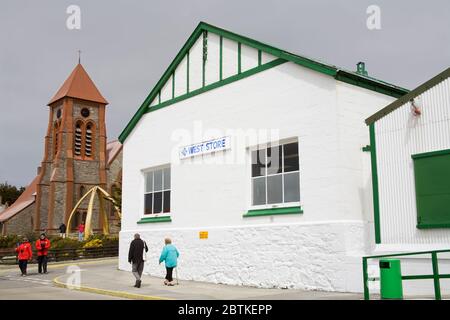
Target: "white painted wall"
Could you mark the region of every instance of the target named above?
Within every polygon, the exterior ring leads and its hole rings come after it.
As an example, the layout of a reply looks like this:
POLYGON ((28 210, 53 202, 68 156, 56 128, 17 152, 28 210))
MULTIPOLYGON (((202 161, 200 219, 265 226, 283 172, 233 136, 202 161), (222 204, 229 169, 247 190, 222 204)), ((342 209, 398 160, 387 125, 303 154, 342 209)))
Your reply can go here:
POLYGON ((413 163, 411 155, 421 153, 446 149, 450 149, 450 80, 447 79, 419 96, 422 106, 422 115, 418 117, 412 115, 409 103, 401 107, 379 120, 375 122, 380 209, 381 247, 387 250, 407 250, 449 248, 450 238, 450 229, 433 229, 421 230, 416 228, 417 217, 413 163))
MULTIPOLYGON (((170 235, 181 252, 180 278, 235 284, 347 291, 360 291, 362 287, 360 256, 365 253, 367 229, 373 227, 364 221, 367 201, 368 177, 361 147, 369 143, 368 132, 363 120, 392 99, 364 89, 339 83, 334 79, 290 62, 145 115, 124 143, 123 174, 123 215, 120 239, 120 267, 127 270, 126 253, 129 241, 135 232, 140 232, 155 250, 151 253, 157 256, 163 237, 170 235), (250 208, 250 162, 234 164, 200 164, 202 156, 176 163, 178 147, 206 140, 202 135, 181 142, 179 138, 191 134, 200 121, 204 131, 213 130, 210 136, 215 138, 227 135, 229 129, 251 130, 279 129, 279 139, 297 138, 299 142, 301 204, 304 210, 303 215, 291 215, 242 218, 243 214, 250 208), (172 163, 171 223, 136 224, 143 216, 143 181, 142 169, 172 163), (209 231, 211 239, 199 241, 198 231, 209 231)), ((203 157, 203 161, 226 160, 230 155, 249 160, 248 142, 240 146, 235 139, 231 150, 203 157)), ((161 271, 156 267, 149 267, 148 272, 155 275, 161 271)), ((274 140, 267 136, 258 142, 262 143, 274 140)))

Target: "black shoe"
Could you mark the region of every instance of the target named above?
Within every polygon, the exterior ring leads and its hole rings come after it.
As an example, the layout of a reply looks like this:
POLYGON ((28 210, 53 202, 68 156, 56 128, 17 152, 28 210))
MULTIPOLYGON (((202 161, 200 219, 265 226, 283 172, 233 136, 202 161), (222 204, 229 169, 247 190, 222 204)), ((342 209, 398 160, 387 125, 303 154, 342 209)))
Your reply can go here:
POLYGON ((141 280, 138 280, 137 283, 136 287, 139 288, 141 287, 141 280))

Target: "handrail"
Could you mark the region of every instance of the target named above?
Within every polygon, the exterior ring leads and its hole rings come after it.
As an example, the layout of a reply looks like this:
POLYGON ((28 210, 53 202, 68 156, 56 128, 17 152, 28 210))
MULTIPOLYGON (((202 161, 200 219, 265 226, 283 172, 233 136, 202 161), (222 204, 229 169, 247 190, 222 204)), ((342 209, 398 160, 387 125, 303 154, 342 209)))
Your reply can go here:
POLYGON ((450 249, 443 249, 439 250, 422 251, 404 253, 392 254, 380 255, 366 256, 362 257, 363 276, 364 298, 366 300, 370 300, 370 296, 368 284, 369 281, 377 280, 379 278, 369 278, 367 268, 368 268, 367 259, 377 259, 389 257, 400 257, 418 255, 431 254, 431 258, 433 273, 432 275, 402 275, 401 278, 403 280, 414 280, 433 279, 434 284, 435 298, 437 300, 441 300, 440 279, 443 278, 450 278, 450 274, 439 274, 438 261, 438 253, 450 252, 450 249))

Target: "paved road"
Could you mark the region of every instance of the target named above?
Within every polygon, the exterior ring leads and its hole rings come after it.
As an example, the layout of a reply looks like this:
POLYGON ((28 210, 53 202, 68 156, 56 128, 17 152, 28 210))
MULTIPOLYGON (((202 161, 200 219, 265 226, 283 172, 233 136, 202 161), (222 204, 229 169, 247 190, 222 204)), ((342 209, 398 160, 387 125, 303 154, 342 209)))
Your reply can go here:
MULTIPOLYGON (((0 300, 76 300, 93 300, 120 299, 120 298, 60 288, 56 287, 53 282, 54 278, 65 274, 68 266, 67 264, 57 265, 49 265, 49 273, 45 275, 38 274, 35 266, 31 265, 28 269, 28 276, 21 277, 18 267, 13 269, 0 268, 0 300)), ((97 262, 86 262, 86 264, 74 262, 73 265, 78 265, 82 270, 89 266, 89 268, 94 269, 97 262)))

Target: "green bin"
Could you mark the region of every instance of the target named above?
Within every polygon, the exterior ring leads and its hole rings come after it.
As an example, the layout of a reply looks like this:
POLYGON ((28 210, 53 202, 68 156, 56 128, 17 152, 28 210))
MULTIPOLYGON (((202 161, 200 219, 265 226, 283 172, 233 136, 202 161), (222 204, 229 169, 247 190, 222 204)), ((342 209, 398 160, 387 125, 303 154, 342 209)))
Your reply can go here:
POLYGON ((380 273, 380 281, 381 295, 381 299, 403 299, 403 295, 402 278, 401 273, 400 260, 396 259, 383 259, 379 261, 380 273))

